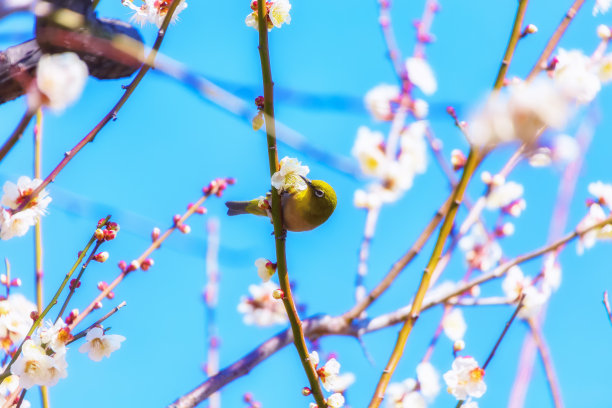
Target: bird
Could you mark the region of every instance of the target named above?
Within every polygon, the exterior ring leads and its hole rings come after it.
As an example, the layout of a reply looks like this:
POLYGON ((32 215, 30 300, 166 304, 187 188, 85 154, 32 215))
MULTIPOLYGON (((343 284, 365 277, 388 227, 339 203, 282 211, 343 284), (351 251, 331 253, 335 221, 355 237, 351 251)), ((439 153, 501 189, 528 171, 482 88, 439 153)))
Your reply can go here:
MULTIPOLYGON (((299 232, 312 230, 322 224, 332 215, 337 203, 336 191, 326 182, 321 180, 310 180, 300 175, 306 184, 306 188, 302 189, 293 188, 281 193, 281 200, 284 229, 288 231, 299 232)), ((227 214, 231 216, 243 214, 252 214, 260 216, 269 216, 269 193, 268 200, 261 198, 245 201, 229 201, 225 203, 228 208, 227 214)))

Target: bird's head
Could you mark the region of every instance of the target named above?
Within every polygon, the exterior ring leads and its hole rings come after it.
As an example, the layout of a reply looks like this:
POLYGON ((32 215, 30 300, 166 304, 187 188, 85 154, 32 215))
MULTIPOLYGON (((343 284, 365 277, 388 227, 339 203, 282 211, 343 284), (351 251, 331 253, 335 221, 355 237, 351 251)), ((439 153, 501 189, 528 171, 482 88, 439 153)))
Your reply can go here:
POLYGON ((310 180, 302 176, 307 185, 307 193, 308 197, 307 199, 309 210, 313 217, 316 217, 316 222, 320 224, 327 220, 333 212, 337 203, 337 199, 335 191, 327 182, 320 180, 310 180))

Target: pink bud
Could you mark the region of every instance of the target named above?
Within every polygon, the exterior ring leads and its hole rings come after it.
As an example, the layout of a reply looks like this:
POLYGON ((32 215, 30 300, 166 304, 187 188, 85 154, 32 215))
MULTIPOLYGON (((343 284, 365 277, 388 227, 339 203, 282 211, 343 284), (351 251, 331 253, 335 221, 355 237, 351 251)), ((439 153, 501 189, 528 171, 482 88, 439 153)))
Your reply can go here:
POLYGON ((136 270, 140 268, 140 265, 138 261, 137 260, 133 260, 127 268, 126 270, 127 272, 131 272, 136 270))
POLYGON ((99 301, 94 304, 94 309, 101 309, 103 306, 103 304, 99 301))
POLYGON ((114 291, 113 293, 112 291, 108 293, 106 297, 111 300, 115 297, 114 291))
POLYGON ((304 396, 308 396, 312 394, 312 393, 311 389, 307 387, 303 387, 302 391, 302 395, 304 396))
POLYGON ((97 228, 100 228, 106 224, 106 218, 103 218, 99 220, 97 224, 97 228))
POLYGON ((151 236, 152 241, 154 241, 158 239, 161 233, 160 229, 158 227, 154 227, 152 231, 151 236))
POLYGON ((127 263, 123 260, 118 263, 118 268, 119 266, 120 270, 125 271, 127 267, 127 263))
POLYGON ((179 226, 178 224, 178 229, 184 234, 189 234, 191 231, 191 227, 188 225, 184 224, 180 224, 179 226))
POLYGON ((181 217, 181 215, 177 214, 173 216, 173 222, 175 225, 180 221, 181 217))
POLYGON ((154 262, 152 258, 147 258, 142 262, 140 266, 143 271, 147 271, 152 265, 153 267, 154 262))
POLYGON ((16 278, 11 281, 10 286, 17 287, 21 286, 22 282, 20 278, 16 278))
POLYGON ((103 240, 104 238, 104 232, 103 230, 98 228, 99 229, 96 229, 94 233, 94 237, 98 240, 103 240))
POLYGON ((98 281, 97 288, 101 291, 103 291, 108 288, 108 283, 104 282, 105 281, 100 281, 99 283, 98 281))
POLYGON ((273 291, 272 296, 275 299, 279 300, 284 298, 284 293, 281 289, 277 289, 273 291))
POLYGON ((102 263, 106 261, 109 257, 109 253, 105 251, 97 254, 92 258, 95 261, 102 263))

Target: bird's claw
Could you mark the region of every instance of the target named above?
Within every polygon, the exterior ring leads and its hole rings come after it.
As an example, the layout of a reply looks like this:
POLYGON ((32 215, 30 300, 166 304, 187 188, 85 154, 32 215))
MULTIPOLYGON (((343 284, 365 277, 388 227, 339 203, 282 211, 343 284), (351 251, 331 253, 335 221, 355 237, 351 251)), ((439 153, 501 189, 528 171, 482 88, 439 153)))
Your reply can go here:
POLYGON ((285 229, 283 229, 280 235, 275 237, 278 240, 286 240, 287 232, 287 230, 285 229))

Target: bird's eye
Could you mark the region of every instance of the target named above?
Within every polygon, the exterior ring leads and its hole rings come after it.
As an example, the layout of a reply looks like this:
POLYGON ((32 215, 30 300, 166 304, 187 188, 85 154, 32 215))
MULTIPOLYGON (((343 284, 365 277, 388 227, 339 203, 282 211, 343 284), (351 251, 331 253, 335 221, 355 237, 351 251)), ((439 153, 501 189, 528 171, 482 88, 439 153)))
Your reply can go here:
POLYGON ((314 191, 315 196, 320 198, 324 196, 324 191, 316 189, 314 191))

